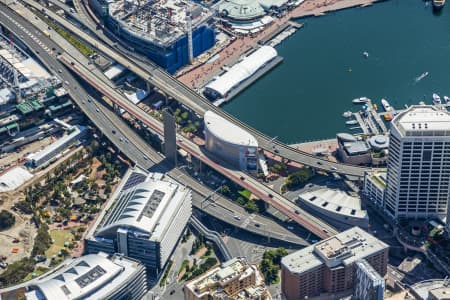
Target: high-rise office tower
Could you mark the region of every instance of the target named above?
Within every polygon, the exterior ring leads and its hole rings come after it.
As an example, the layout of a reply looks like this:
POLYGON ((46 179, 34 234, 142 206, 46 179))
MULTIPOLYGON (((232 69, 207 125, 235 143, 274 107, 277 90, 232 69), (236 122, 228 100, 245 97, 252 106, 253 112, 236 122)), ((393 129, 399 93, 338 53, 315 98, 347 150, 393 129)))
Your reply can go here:
POLYGON ((433 106, 418 105, 420 106, 412 106, 395 117, 391 124, 391 134, 390 138, 386 192, 384 202, 384 208, 393 218, 404 217, 411 217, 415 218, 426 217, 441 217, 445 216, 450 193, 449 187, 450 179, 450 114, 446 111, 433 106))

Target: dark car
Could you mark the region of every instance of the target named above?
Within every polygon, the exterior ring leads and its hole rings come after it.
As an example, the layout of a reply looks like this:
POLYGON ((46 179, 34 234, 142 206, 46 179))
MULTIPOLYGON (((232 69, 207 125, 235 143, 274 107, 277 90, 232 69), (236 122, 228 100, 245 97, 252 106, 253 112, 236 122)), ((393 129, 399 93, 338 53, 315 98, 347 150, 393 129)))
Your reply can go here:
POLYGON ((172 290, 172 292, 171 290, 169 294, 172 295, 175 293, 175 290, 172 290))
POLYGON ((240 176, 240 180, 244 180, 246 179, 242 176, 240 176))
POLYGON ((114 130, 111 131, 113 132, 111 133, 116 134, 116 131, 114 130))
POLYGON ((299 210, 295 210, 295 212, 298 216, 300 213, 300 211, 299 210))
POLYGON ((274 150, 275 153, 279 153, 279 150, 277 149, 274 150))
POLYGON ((271 198, 273 198, 273 195, 269 193, 268 196, 271 198))
POLYGON ((262 226, 258 223, 255 223, 256 228, 257 227, 258 227, 262 226))

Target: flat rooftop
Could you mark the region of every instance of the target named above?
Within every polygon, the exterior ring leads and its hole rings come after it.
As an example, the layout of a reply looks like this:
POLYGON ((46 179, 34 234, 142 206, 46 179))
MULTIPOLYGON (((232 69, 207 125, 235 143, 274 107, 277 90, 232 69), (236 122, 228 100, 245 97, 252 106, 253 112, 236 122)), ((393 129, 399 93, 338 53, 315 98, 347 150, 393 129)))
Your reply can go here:
POLYGON ((381 171, 375 171, 371 173, 368 174, 368 177, 381 189, 387 188, 386 187, 387 175, 387 171, 385 170, 381 171))
POLYGON ((442 110, 432 105, 413 105, 408 109, 395 117, 392 123, 403 135, 410 136, 450 136, 450 115, 446 110, 442 110))
POLYGON ((344 147, 346 151, 349 155, 355 155, 368 153, 370 150, 370 148, 366 141, 356 141, 354 142, 344 142, 344 147))
POLYGON ((187 22, 189 13, 192 17, 192 27, 193 29, 213 17, 212 11, 198 4, 189 1, 173 0, 152 0, 144 2, 137 0, 118 0, 109 2, 109 10, 110 16, 120 22, 126 28, 142 38, 147 39, 157 44, 164 45, 173 42, 186 33, 188 27, 187 22))
POLYGON ((258 143, 254 136, 240 127, 230 122, 222 117, 211 111, 207 111, 204 115, 204 122, 210 133, 216 137, 228 143, 233 144, 252 147, 258 147, 258 143))
POLYGON ((288 255, 282 258, 282 263, 290 272, 299 274, 310 271, 323 265, 331 268, 340 265, 349 265, 360 259, 362 259, 388 248, 389 246, 358 227, 354 227, 327 239, 288 255))
MULTIPOLYGON (((251 275, 253 273, 258 271, 252 266, 243 258, 234 258, 211 270, 205 274, 200 276, 185 285, 189 289, 199 297, 203 297, 209 294, 211 295, 222 292, 221 287, 225 286, 230 280, 238 278, 241 280, 251 275)), ((257 285, 262 282, 257 281, 257 285)))

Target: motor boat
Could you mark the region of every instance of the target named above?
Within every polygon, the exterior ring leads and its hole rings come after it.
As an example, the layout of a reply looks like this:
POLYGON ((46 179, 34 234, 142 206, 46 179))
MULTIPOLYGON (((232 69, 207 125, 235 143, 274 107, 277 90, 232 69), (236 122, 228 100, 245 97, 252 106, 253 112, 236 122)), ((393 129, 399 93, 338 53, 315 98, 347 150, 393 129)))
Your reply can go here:
POLYGON ((381 103, 385 111, 388 112, 392 111, 393 109, 390 105, 388 101, 385 99, 381 99, 381 103))
POLYGON ((438 94, 434 93, 433 92, 432 98, 433 96, 433 103, 436 105, 438 105, 442 103, 441 100, 440 96, 438 94))
POLYGON ((348 111, 344 112, 342 116, 346 118, 348 118, 352 116, 352 112, 351 111, 348 111))

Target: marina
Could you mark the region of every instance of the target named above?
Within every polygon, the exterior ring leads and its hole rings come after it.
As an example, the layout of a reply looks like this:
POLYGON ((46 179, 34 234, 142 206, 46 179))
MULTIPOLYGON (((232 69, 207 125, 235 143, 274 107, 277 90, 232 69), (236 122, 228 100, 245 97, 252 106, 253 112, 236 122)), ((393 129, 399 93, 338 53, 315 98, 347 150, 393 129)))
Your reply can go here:
MULTIPOLYGON (((331 138, 338 132, 363 133, 363 128, 358 129, 359 125, 346 125, 343 112, 359 110, 365 103, 354 105, 352 99, 366 96, 372 99, 372 104, 378 104, 377 116, 372 117, 372 123, 382 124, 389 129, 389 119, 394 117, 396 110, 403 109, 405 104, 410 105, 418 104, 422 99, 426 104, 432 104, 432 93, 439 94, 443 103, 445 94, 449 95, 447 81, 450 62, 447 58, 450 48, 450 41, 441 37, 450 35, 450 28, 448 24, 448 6, 443 7, 441 15, 433 15, 431 3, 401 0, 380 2, 365 8, 356 8, 328 14, 324 17, 296 20, 306 25, 275 48, 285 60, 267 76, 262 77, 250 87, 240 93, 231 101, 222 106, 226 111, 271 136, 277 136, 285 142, 331 138), (386 114, 380 102, 382 98, 386 98, 394 110, 386 114), (429 47, 430 43, 442 50, 430 52, 429 47), (416 82, 416 78, 427 72, 429 74, 416 82), (327 47, 321 47, 320 41, 327 41, 327 47), (266 119, 268 114, 263 111, 270 111, 270 122, 266 119), (369 52, 369 57, 365 58, 362 52, 369 52), (383 15, 383 22, 379 22, 379 15, 383 15), (308 114, 308 110, 321 113, 308 114), (426 42, 417 44, 418 39, 426 42), (350 39, 352 43, 342 43, 350 39), (395 33, 389 28, 396 28, 395 33)), ((381 134, 383 125, 376 125, 381 134)))
MULTIPOLYGON (((391 121, 394 116, 404 111, 404 109, 397 110, 390 106, 386 99, 381 100, 383 105, 386 112, 377 112, 373 107, 377 104, 372 104, 372 102, 369 98, 362 110, 356 112, 346 111, 343 116, 348 118, 350 117, 354 117, 354 119, 345 122, 346 125, 359 125, 354 127, 349 127, 350 130, 361 130, 363 135, 371 135, 388 134, 388 127, 385 123, 391 121), (383 117, 385 121, 382 120, 383 117)), ((450 108, 450 104, 448 101, 445 103, 434 104, 442 109, 446 109, 450 108)), ((422 102, 418 104, 420 105, 426 104, 422 102)), ((409 107, 406 104, 405 109, 409 107)))

